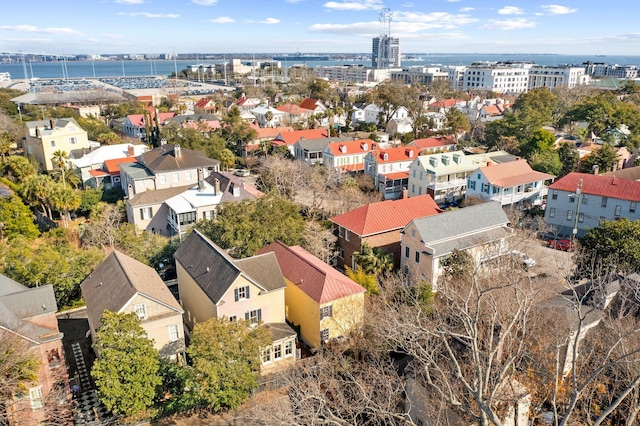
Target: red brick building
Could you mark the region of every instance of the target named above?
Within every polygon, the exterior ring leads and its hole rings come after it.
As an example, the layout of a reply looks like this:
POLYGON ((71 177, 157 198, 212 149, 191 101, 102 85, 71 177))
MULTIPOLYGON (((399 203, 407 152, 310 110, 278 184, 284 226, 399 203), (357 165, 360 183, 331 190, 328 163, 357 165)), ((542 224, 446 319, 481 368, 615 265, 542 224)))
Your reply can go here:
POLYGON ((354 267, 353 254, 360 251, 365 241, 372 248, 380 247, 393 256, 394 263, 397 267, 400 262, 401 239, 400 232, 408 223, 414 219, 433 215, 443 212, 430 196, 425 194, 421 196, 372 203, 331 218, 338 235, 337 247, 339 252, 337 262, 337 266, 343 270, 345 266, 354 267))
POLYGON ((0 416, 0 424, 6 416, 6 423, 13 426, 27 426, 39 424, 49 417, 60 418, 61 410, 67 408, 70 395, 68 391, 68 379, 62 343, 63 334, 59 331, 56 315, 57 307, 52 285, 46 285, 34 288, 28 288, 0 274, 0 338, 7 342, 14 338, 17 345, 24 345, 25 349, 33 354, 39 363, 38 376, 35 381, 23 383, 21 389, 15 392, 8 401, 4 401, 7 411, 0 416))

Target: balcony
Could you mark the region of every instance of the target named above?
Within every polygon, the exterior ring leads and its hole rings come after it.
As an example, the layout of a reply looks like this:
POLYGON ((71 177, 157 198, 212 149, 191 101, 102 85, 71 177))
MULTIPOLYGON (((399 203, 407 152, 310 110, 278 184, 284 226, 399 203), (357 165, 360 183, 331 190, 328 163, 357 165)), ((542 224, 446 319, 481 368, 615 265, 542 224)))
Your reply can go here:
POLYGON ((458 179, 453 179, 446 181, 441 181, 431 182, 427 183, 427 187, 435 191, 464 186, 468 183, 466 178, 460 178, 458 179))

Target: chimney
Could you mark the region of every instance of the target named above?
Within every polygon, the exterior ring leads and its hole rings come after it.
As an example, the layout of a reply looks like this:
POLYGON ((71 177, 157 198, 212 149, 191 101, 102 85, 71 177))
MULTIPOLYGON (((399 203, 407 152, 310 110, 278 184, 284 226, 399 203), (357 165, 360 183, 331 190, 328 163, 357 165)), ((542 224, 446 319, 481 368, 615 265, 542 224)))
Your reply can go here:
POLYGON ((35 128, 35 134, 37 138, 40 138, 41 137, 41 133, 39 128, 37 125, 35 128))
POLYGON ((132 184, 128 184, 127 187, 127 198, 130 200, 134 198, 134 193, 133 186, 132 184))
POLYGON ((55 126, 54 119, 52 118, 49 119, 50 129, 53 130, 55 126))
POLYGON ((82 149, 82 156, 85 156, 86 154, 86 149, 84 146, 82 149))
POLYGON ((595 163, 592 167, 592 171, 594 175, 598 175, 599 173, 599 166, 596 164, 595 163))
POLYGON ((215 194, 218 195, 220 192, 220 183, 219 179, 215 178, 214 181, 215 194))
POLYGON ((135 154, 133 145, 129 145, 127 149, 127 156, 134 156, 134 154, 135 154))
POLYGON ((180 145, 176 144, 175 146, 174 144, 174 157, 177 158, 181 158, 181 150, 180 145))
POLYGON ((492 164, 493 163, 489 161, 486 163, 486 167, 490 167, 492 164))
POLYGON ((197 171, 197 177, 198 181, 200 181, 204 179, 204 173, 202 168, 198 168, 197 171))
POLYGON ((406 188, 404 188, 401 190, 400 199, 405 199, 409 198, 408 193, 408 189, 406 188))

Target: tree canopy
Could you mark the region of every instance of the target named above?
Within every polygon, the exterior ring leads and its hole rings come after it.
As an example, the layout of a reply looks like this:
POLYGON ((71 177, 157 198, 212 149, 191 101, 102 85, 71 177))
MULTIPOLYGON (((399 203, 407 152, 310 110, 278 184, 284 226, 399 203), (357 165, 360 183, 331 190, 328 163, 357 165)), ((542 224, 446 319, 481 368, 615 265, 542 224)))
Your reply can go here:
POLYGON ((27 239, 34 239, 39 235, 39 231, 33 220, 33 216, 29 208, 24 204, 20 198, 14 195, 9 197, 0 197, 0 239, 6 238, 10 240, 23 235, 27 239))
POLYGON ((613 221, 607 221, 597 227, 589 229, 580 242, 581 249, 577 264, 577 270, 579 274, 595 270, 594 269, 613 272, 640 272, 640 221, 632 221, 626 218, 613 221))
POLYGON ((161 379, 158 373, 159 369, 159 358, 151 340, 145 337, 145 331, 140 325, 136 313, 121 314, 105 311, 101 319, 101 323, 96 335, 95 347, 100 356, 94 363, 91 373, 95 380, 100 401, 115 414, 121 414, 131 418, 141 415, 153 404, 156 387, 161 384, 161 379))

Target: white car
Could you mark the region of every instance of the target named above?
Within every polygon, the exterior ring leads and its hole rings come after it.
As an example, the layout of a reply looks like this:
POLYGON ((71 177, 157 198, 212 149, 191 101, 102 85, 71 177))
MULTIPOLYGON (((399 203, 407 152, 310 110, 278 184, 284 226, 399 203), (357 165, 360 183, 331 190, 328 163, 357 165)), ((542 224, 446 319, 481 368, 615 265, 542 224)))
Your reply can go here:
POLYGON ((512 257, 521 263, 528 268, 532 267, 536 265, 536 261, 524 253, 520 251, 516 250, 512 250, 511 253, 512 257))

